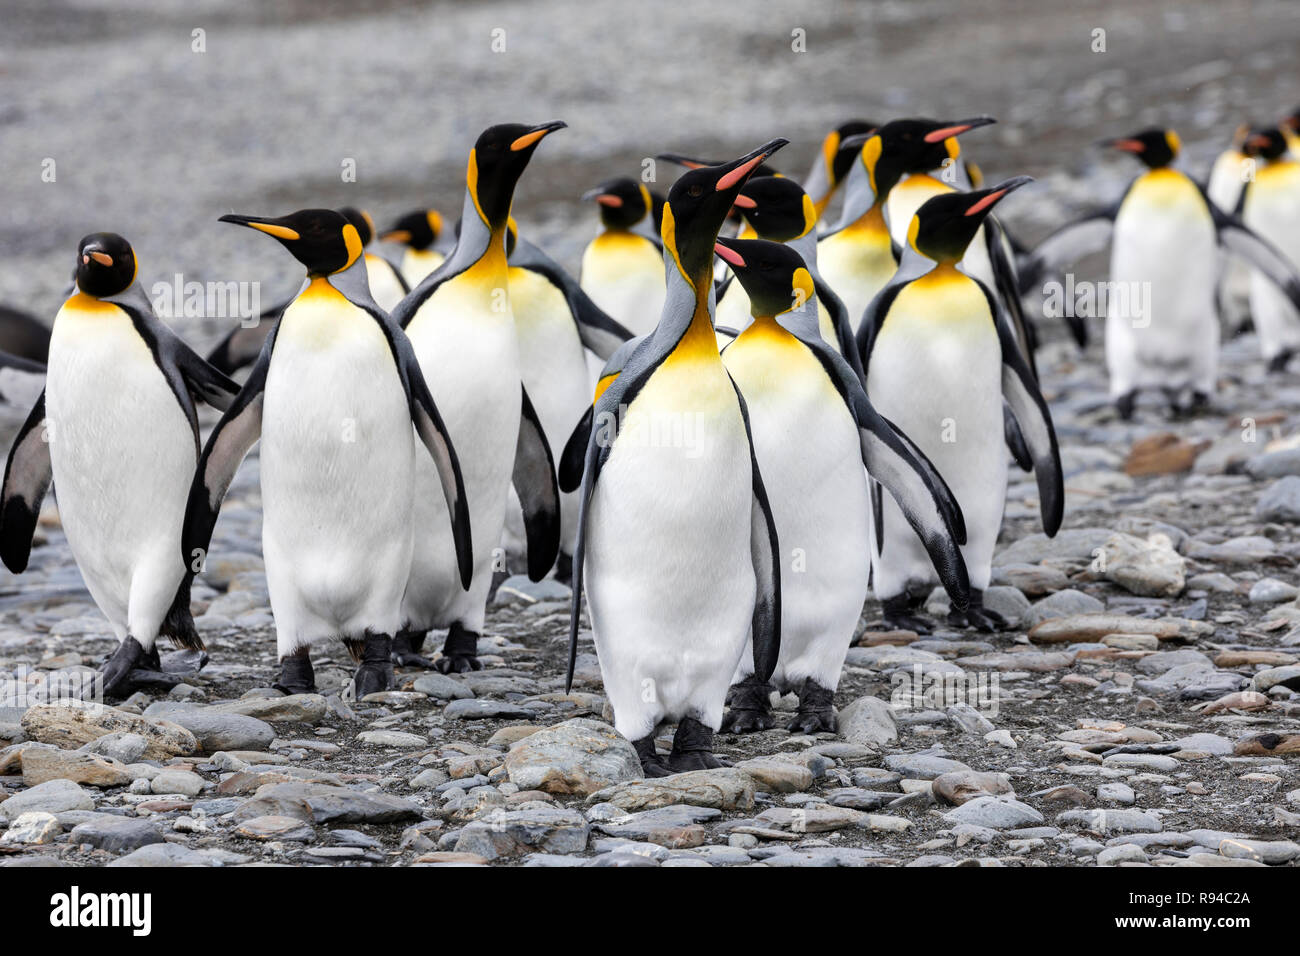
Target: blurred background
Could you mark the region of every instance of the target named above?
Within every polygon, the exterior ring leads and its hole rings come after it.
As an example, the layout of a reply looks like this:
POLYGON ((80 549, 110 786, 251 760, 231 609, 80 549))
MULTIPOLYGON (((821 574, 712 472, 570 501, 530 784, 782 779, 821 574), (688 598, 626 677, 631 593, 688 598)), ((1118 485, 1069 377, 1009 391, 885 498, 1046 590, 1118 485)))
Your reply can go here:
MULTIPOLYGON (((1027 172, 1043 182, 1007 201, 1004 219, 1031 242, 1070 213, 1113 198, 1137 169, 1129 157, 1105 155, 1094 142, 1153 124, 1172 124, 1187 143, 1183 166, 1201 178, 1240 121, 1271 121, 1300 104, 1300 3, 1290 0, 890 0, 859 2, 601 3, 583 0, 418 3, 407 0, 3 0, 0 4, 0 300, 52 319, 83 233, 119 231, 136 245, 145 287, 183 271, 186 280, 260 280, 263 305, 297 288, 300 268, 275 244, 216 221, 225 212, 279 215, 301 207, 355 205, 370 209, 381 229, 402 212, 428 203, 454 219, 460 210, 466 154, 478 132, 492 122, 564 119, 571 128, 545 141, 519 188, 515 210, 523 230, 573 270, 596 227, 596 211, 576 198, 603 177, 639 174, 641 159, 665 148, 724 160, 779 134, 792 140, 775 165, 802 178, 825 131, 845 118, 996 116, 1000 124, 965 137, 964 148, 992 180, 1027 172), (356 182, 342 181, 346 161, 355 161, 356 182), (52 158, 56 181, 41 180, 52 158)), ((212 328, 194 328, 193 338, 210 341, 212 328)), ((677 171, 660 163, 663 186, 677 171)))

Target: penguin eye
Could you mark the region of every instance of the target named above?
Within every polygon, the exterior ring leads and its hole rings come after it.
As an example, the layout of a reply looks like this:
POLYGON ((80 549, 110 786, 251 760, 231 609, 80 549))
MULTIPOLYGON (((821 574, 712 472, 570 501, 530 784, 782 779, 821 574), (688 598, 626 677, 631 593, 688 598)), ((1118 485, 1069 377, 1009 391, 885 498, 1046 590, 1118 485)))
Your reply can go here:
POLYGON ((702 196, 704 192, 704 188, 698 184, 693 184, 687 188, 687 194, 692 198, 698 198, 702 196))

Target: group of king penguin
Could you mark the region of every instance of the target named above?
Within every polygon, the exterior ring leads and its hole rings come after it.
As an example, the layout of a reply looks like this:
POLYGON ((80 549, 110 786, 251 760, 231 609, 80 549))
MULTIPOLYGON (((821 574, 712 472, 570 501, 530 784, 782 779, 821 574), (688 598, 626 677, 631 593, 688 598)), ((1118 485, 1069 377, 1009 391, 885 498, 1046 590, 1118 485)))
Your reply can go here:
POLYGON ((1112 142, 1148 167, 1114 206, 1066 226, 1029 251, 993 215, 999 201, 1032 180, 1022 175, 988 187, 958 141, 994 119, 847 121, 827 134, 803 183, 772 165, 784 138, 723 162, 664 152, 656 159, 685 169, 663 195, 637 177, 611 177, 586 193, 601 222, 575 278, 521 233, 511 213, 515 187, 538 146, 565 123, 490 126, 470 149, 460 218, 452 232, 436 209, 415 209, 378 234, 368 213, 352 208, 219 217, 277 241, 305 271, 298 293, 200 356, 152 312, 132 246, 116 233, 92 233, 79 242, 73 286, 48 335, 44 389, 9 451, 0 501, 0 557, 15 574, 26 568, 44 495, 55 484, 62 526, 88 589, 120 641, 101 669, 105 696, 120 698, 161 667, 158 638, 202 650, 189 605, 193 577, 202 572, 223 498, 246 454, 259 441, 264 558, 283 693, 314 692, 312 646, 339 637, 353 656, 356 698, 394 687, 394 667, 474 671, 489 597, 512 566, 572 585, 567 679, 571 686, 584 596, 615 729, 634 744, 647 777, 720 766, 713 735, 772 728, 772 692, 798 695, 792 731, 835 731, 838 678, 869 592, 880 601, 886 627, 930 632, 919 605, 936 583, 950 595, 949 627, 1001 630, 1007 623, 984 603, 1012 465, 1035 473, 1044 532, 1057 533, 1065 500, 1058 444, 1034 359, 1038 335, 1020 300, 1043 276, 1113 235, 1112 280, 1151 282, 1153 313, 1146 325, 1108 316, 1105 351, 1118 412, 1131 416, 1138 389, 1159 388, 1204 405, 1213 391, 1220 311, 1245 299, 1271 368, 1281 368, 1300 343, 1300 174, 1297 112, 1278 126, 1242 132, 1206 187, 1171 167, 1180 147, 1172 131, 1150 130, 1112 142), (1254 271, 1240 276, 1220 267, 1219 244, 1245 258, 1254 271), (198 402, 223 413, 201 443, 198 402), (429 631, 446 631, 440 654, 424 656, 429 631), (655 741, 665 722, 677 726, 667 753, 655 741))

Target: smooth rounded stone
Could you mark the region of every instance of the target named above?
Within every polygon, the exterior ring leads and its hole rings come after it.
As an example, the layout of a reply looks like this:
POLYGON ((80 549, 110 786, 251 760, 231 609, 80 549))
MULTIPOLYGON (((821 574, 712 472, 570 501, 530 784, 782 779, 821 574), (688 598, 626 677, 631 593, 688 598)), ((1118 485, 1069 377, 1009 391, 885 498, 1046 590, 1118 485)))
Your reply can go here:
POLYGON ((944 819, 954 824, 964 824, 996 830, 1007 830, 1045 822, 1042 814, 1033 808, 1017 800, 991 796, 978 796, 943 814, 944 819))
POLYGON ((1137 681, 1135 686, 1143 692, 1158 696, 1178 693, 1183 699, 1214 699, 1240 690, 1247 680, 1239 674, 1218 670, 1200 663, 1190 663, 1172 667, 1158 678, 1137 681))
POLYGON ((356 739, 370 746, 404 749, 416 749, 428 747, 429 743, 427 738, 416 734, 391 730, 371 730, 358 733, 356 739))
POLYGON ((1222 565, 1254 567, 1277 553, 1277 544, 1270 539, 1259 535, 1232 538, 1218 544, 1206 544, 1193 540, 1188 547, 1188 557, 1196 561, 1222 565))
POLYGON ((646 868, 659 868, 662 864, 659 860, 648 858, 631 852, 613 851, 598 855, 583 865, 591 867, 646 868))
POLYGON ((1042 673, 1066 669, 1074 663, 1074 652, 1045 652, 1034 650, 1020 650, 1001 653, 990 653, 971 656, 962 659, 963 664, 967 669, 1009 671, 1025 671, 1033 673, 1042 673))
POLYGON ((848 808, 860 811, 873 811, 881 808, 900 798, 898 792, 875 791, 858 787, 832 789, 826 793, 827 801, 831 806, 848 808))
POLYGON ((1228 858, 1252 860, 1270 865, 1284 864, 1300 858, 1300 844, 1287 840, 1269 841, 1234 838, 1222 840, 1218 848, 1221 855, 1228 858))
POLYGON ((948 706, 945 711, 946 716, 956 726, 965 733, 984 735, 994 730, 995 726, 973 706, 968 703, 963 702, 948 706))
POLYGON ((183 845, 163 842, 143 846, 106 864, 111 867, 201 867, 222 865, 216 857, 200 852, 183 845))
POLYGON ((432 671, 419 675, 411 685, 411 689, 436 700, 448 701, 473 698, 476 694, 462 679, 432 671))
POLYGON ((864 696, 856 699, 838 712, 838 729, 846 741, 863 746, 880 746, 898 742, 897 722, 889 703, 873 696, 864 696))
POLYGON ((557 854, 579 853, 585 851, 590 833, 590 825, 580 811, 564 808, 540 807, 512 811, 496 810, 487 819, 470 822, 461 830, 454 847, 457 853, 474 853, 488 860, 514 856, 535 851, 557 854))
POLYGON ((1126 784, 1118 782, 1109 782, 1097 786, 1097 799, 1102 802, 1126 805, 1133 805, 1137 799, 1134 790, 1126 784))
POLYGON ((1079 590, 1067 588, 1056 592, 1034 603, 1022 618, 1022 626, 1035 626, 1052 619, 1065 618, 1104 611, 1105 605, 1099 600, 1079 590))
POLYGON ((984 589, 983 595, 984 607, 1002 616, 1011 628, 1018 627, 1030 609, 1032 603, 1020 590, 1013 586, 1003 585, 992 585, 984 589))
MULTIPOLYGON (((294 723, 317 724, 323 722, 329 714, 329 706, 324 696, 317 694, 297 694, 277 697, 249 697, 215 703, 204 709, 207 713, 241 715, 272 723, 294 723)), ((256 747, 231 749, 261 749, 256 747)))
MULTIPOLYGON (((535 733, 518 742, 505 756, 504 764, 510 781, 524 790, 541 790, 549 793, 588 795, 612 785, 640 778, 642 773, 639 759, 632 745, 606 723, 586 718, 574 718, 535 733)), ((472 703, 477 701, 458 701, 448 706, 472 703)))
POLYGON ((986 796, 1014 796, 1014 791, 1008 774, 997 772, 980 772, 967 770, 944 773, 930 781, 930 788, 937 799, 951 805, 959 806, 978 798, 986 796))
POLYGON ((502 700, 456 699, 447 704, 443 712, 447 718, 463 720, 501 719, 519 719, 535 717, 533 710, 502 700))
POLYGON ((53 744, 65 749, 74 749, 108 734, 131 733, 144 737, 149 744, 143 754, 144 759, 161 760, 194 753, 199 744, 192 733, 171 721, 137 715, 113 707, 72 699, 64 699, 53 703, 34 705, 25 712, 22 719, 23 732, 32 740, 53 744))
POLYGON ((424 817, 420 807, 411 801, 379 792, 364 792, 343 787, 324 784, 290 782, 268 784, 261 787, 234 812, 234 820, 238 823, 260 816, 273 815, 290 816, 305 822, 376 823, 391 823, 424 817))
POLYGON ((189 797, 197 796, 205 788, 205 782, 202 777, 190 771, 177 769, 165 769, 151 779, 151 789, 154 794, 179 794, 189 797))
POLYGON ((135 763, 142 759, 149 746, 148 740, 140 734, 125 732, 120 732, 105 735, 89 742, 80 748, 80 752, 99 755, 126 764, 135 763))
POLYGON ((56 814, 74 810, 95 810, 95 803, 90 793, 71 781, 63 779, 53 779, 12 795, 0 804, 0 819, 13 820, 25 813, 37 811, 56 814))
POLYGON ((1187 589, 1232 594, 1239 593, 1241 589, 1239 583, 1222 572, 1211 572, 1194 575, 1187 580, 1187 589))
POLYGON ((1091 562, 1096 550, 1103 546, 1113 532, 1107 528, 1077 528, 1060 530, 1055 537, 1050 538, 1042 533, 1024 535, 1002 550, 994 558, 994 566, 1004 566, 1014 564, 1037 564, 1046 560, 1078 562, 1091 562))
POLYGON ((1261 493, 1255 508, 1255 517, 1262 522, 1293 523, 1300 523, 1300 476, 1289 474, 1277 480, 1261 493))
POLYGON ((1105 579, 1136 595, 1169 598, 1175 597, 1184 590, 1186 560, 1172 548, 1168 539, 1162 535, 1153 535, 1148 541, 1125 533, 1115 533, 1105 543, 1096 563, 1105 579))
POLYGON ((1180 751, 1197 752, 1221 756, 1233 754, 1233 741, 1220 735, 1208 733, 1195 733, 1172 741, 1172 745, 1178 747, 1180 751))
POLYGON ((871 850, 853 847, 816 846, 802 849, 774 848, 761 858, 762 865, 769 867, 860 867, 878 864, 881 859, 880 854, 871 850))
POLYGON ((1194 666, 1203 669, 1213 669, 1213 663, 1206 655, 1191 648, 1180 648, 1175 650, 1154 652, 1145 656, 1137 662, 1135 669, 1143 673, 1152 674, 1164 674, 1175 667, 1194 666))
POLYGON ((270 814, 249 819, 237 826, 234 831, 237 835, 250 839, 264 841, 309 842, 315 839, 315 833, 311 826, 295 817, 270 814))
POLYGON ((779 756, 759 757, 737 762, 734 766, 748 774, 756 783, 759 789, 772 793, 793 793, 803 791, 812 785, 816 775, 810 767, 792 760, 785 755, 779 756))
POLYGON ((959 761, 938 755, 922 753, 889 755, 884 758, 885 767, 906 777, 921 780, 932 780, 943 774, 958 771, 971 771, 970 767, 959 761))
POLYGON ((631 840, 648 842, 672 849, 689 848, 702 845, 707 840, 707 832, 701 824, 721 817, 721 810, 680 804, 661 808, 622 815, 610 820, 593 821, 594 828, 607 835, 631 840))
POLYGON ((760 825, 796 833, 813 833, 828 832, 852 826, 860 826, 868 815, 848 807, 820 805, 810 805, 803 807, 775 807, 765 810, 756 818, 760 825))
POLYGON ((533 582, 525 575, 511 575, 499 586, 493 603, 497 605, 520 604, 529 604, 548 601, 569 601, 572 593, 569 587, 551 578, 546 578, 538 582, 533 582))
POLYGON ((729 845, 714 844, 701 846, 692 850, 673 851, 669 857, 669 861, 697 860, 702 861, 714 866, 725 866, 748 865, 753 862, 749 854, 744 849, 729 845))
POLYGON ((0 844, 9 846, 18 845, 44 845, 52 842, 63 830, 54 814, 43 811, 29 811, 23 813, 11 822, 8 829, 0 837, 0 844))
POLYGON ((1037 624, 1029 631, 1029 639, 1036 643, 1096 643, 1113 634, 1153 634, 1163 641, 1177 638, 1190 628, 1193 622, 1168 619, 1150 619, 1110 613, 1083 613, 1060 617, 1037 624))
POLYGON ((1266 692, 1279 685, 1293 690, 1300 690, 1300 663, 1286 666, 1274 667, 1256 672, 1252 679, 1254 689, 1258 692, 1266 692))
POLYGON ((1152 812, 1127 808, 1116 809, 1081 809, 1064 811, 1058 815, 1057 822, 1065 826, 1073 826, 1106 834, 1157 833, 1163 830, 1163 825, 1158 815, 1152 812))
POLYGON ((409 784, 413 789, 434 789, 448 782, 449 776, 445 771, 435 768, 429 768, 420 772, 410 779, 409 784))
MULTIPOLYGON (((1026 597, 1039 597, 1069 588, 1069 579, 1065 573, 1059 569, 1047 565, 1032 563, 1014 563, 994 567, 992 577, 992 584, 1014 587, 1026 597)), ((1022 614, 1027 613, 1027 608, 1022 614)))
POLYGON ((609 803, 629 812, 653 809, 680 803, 726 810, 748 810, 754 807, 755 780, 741 768, 732 767, 691 771, 660 778, 626 782, 602 789, 588 797, 588 803, 609 803))
POLYGON ((984 735, 983 738, 988 744, 1008 749, 1017 749, 1017 744, 1010 731, 1004 728, 1000 728, 992 731, 984 735))
POLYGON ((222 751, 262 751, 268 748, 276 736, 273 728, 263 720, 240 714, 213 712, 205 708, 199 709, 174 711, 168 715, 168 720, 190 731, 196 739, 202 752, 212 754, 222 751))
POLYGON ((1102 849, 1097 855, 1097 863, 1101 866, 1115 866, 1125 863, 1149 863, 1149 858, 1142 848, 1130 843, 1102 849))
POLYGON ((164 842, 164 835, 158 826, 146 819, 135 817, 99 818, 76 825, 70 833, 69 842, 73 844, 85 844, 114 853, 126 853, 145 846, 164 842))
POLYGON ((66 779, 75 783, 104 788, 129 785, 134 778, 127 766, 117 761, 96 755, 77 751, 66 751, 55 749, 33 748, 24 752, 22 763, 24 783, 29 787, 56 779, 66 779))
POLYGON ((1255 479, 1266 479, 1300 475, 1300 448, 1284 448, 1253 456, 1245 461, 1245 471, 1255 479))
POLYGON ((264 572, 264 563, 262 557, 255 553, 240 551, 223 551, 219 554, 211 556, 204 561, 203 570, 199 575, 199 579, 218 591, 226 591, 237 576, 247 572, 264 572))
POLYGON ((1251 587, 1249 593, 1249 602, 1258 604, 1275 603, 1294 600, 1300 593, 1300 588, 1276 578, 1266 577, 1255 582, 1251 587))

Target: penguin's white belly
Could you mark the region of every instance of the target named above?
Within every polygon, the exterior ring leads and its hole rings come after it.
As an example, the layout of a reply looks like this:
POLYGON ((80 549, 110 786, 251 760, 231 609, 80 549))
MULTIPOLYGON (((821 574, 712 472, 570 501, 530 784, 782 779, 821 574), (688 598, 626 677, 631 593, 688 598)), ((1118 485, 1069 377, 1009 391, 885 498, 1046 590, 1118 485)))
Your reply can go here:
POLYGON ((150 648, 185 571, 180 552, 181 525, 196 462, 195 439, 186 416, 148 348, 122 310, 78 295, 58 313, 51 336, 46 384, 46 422, 54 484, 62 526, 89 591, 121 639, 129 634, 150 648))
MULTIPOLYGON (((541 274, 522 269, 511 269, 510 274, 511 299, 518 341, 522 381, 535 408, 554 459, 558 458, 575 426, 584 413, 590 397, 586 356, 573 318, 563 293, 541 274)), ((561 550, 572 556, 577 534, 577 493, 563 493, 561 497, 561 550)), ((523 518, 517 496, 512 487, 506 525, 507 550, 512 554, 526 554, 523 518)))
POLYGON ((1214 293, 1218 263, 1217 245, 1212 219, 1196 186, 1174 171, 1164 170, 1149 174, 1134 185, 1115 220, 1110 281, 1104 287, 1107 300, 1106 353, 1112 397, 1139 388, 1192 388, 1212 394, 1215 386, 1219 332, 1214 293))
MULTIPOLYGON (((1300 270, 1300 167, 1288 166, 1265 167, 1251 188, 1242 214, 1246 225, 1272 244, 1291 261, 1293 268, 1300 270)), ((1259 334, 1262 353, 1266 360, 1286 350, 1300 349, 1300 316, 1290 301, 1273 282, 1255 269, 1249 279, 1250 310, 1259 334)))
POLYGON ((719 726, 727 688, 747 640, 754 605, 755 579, 750 549, 752 479, 748 443, 736 395, 718 360, 671 357, 654 373, 631 404, 593 494, 586 534, 586 592, 605 687, 619 732, 633 741, 649 734, 660 721, 692 716, 715 729, 719 726))
POLYGON ((580 285, 598 306, 635 335, 647 334, 655 328, 662 314, 666 291, 662 256, 652 243, 635 234, 604 233, 588 245, 583 257, 580 285))
MULTIPOLYGON (((757 338, 755 329, 725 352, 724 361, 746 399, 756 456, 774 518, 781 550, 782 636, 780 657, 773 679, 782 689, 797 690, 804 679, 812 677, 822 687, 835 690, 846 651, 867 595, 870 567, 868 547, 869 499, 856 424, 818 359, 792 336, 757 338)), ((752 674, 752 654, 748 652, 739 659, 738 679, 752 674)))
POLYGON ((266 379, 261 439, 260 468, 264 520, 263 541, 269 593, 283 652, 327 636, 359 637, 365 629, 390 635, 396 630, 410 556, 414 442, 409 410, 388 342, 375 320, 333 292, 310 290, 292 304, 281 321, 266 379))
POLYGON ((849 322, 855 334, 860 328, 864 312, 874 297, 892 278, 896 270, 896 264, 882 224, 874 237, 859 227, 852 227, 823 239, 818 245, 818 268, 824 280, 844 303, 849 322))
POLYGON ((470 631, 481 632, 492 568, 505 566, 501 542, 521 415, 520 362, 514 319, 509 308, 494 312, 474 290, 454 281, 442 286, 422 307, 407 329, 432 396, 452 439, 460 465, 469 510, 474 564, 473 582, 469 591, 462 589, 445 498, 431 459, 418 458, 414 519, 416 541, 403 613, 414 629, 442 628, 459 621, 470 631))
POLYGON ((384 312, 391 312, 405 295, 402 286, 392 268, 386 261, 375 255, 366 255, 366 262, 368 283, 371 296, 384 312))
POLYGON ((403 278, 412 289, 437 268, 444 260, 443 253, 432 250, 418 250, 409 248, 404 252, 400 271, 403 278))
MULTIPOLYGON (((869 361, 867 390, 874 407, 920 446, 950 487, 963 512, 969 541, 962 549, 972 587, 983 589, 989 581, 992 556, 1001 525, 1007 481, 1007 457, 1004 445, 1000 342, 982 293, 972 282, 937 279, 917 281, 899 294, 877 338, 869 361)), ((876 565, 874 586, 878 598, 893 597, 910 584, 938 582, 927 552, 888 492, 883 495, 884 553, 876 555, 875 534, 871 540, 876 565)))
POLYGON ((906 247, 908 231, 912 219, 921 206, 932 197, 954 191, 955 187, 951 184, 943 182, 927 174, 916 174, 905 176, 891 191, 886 202, 888 212, 891 235, 900 246, 906 247))

